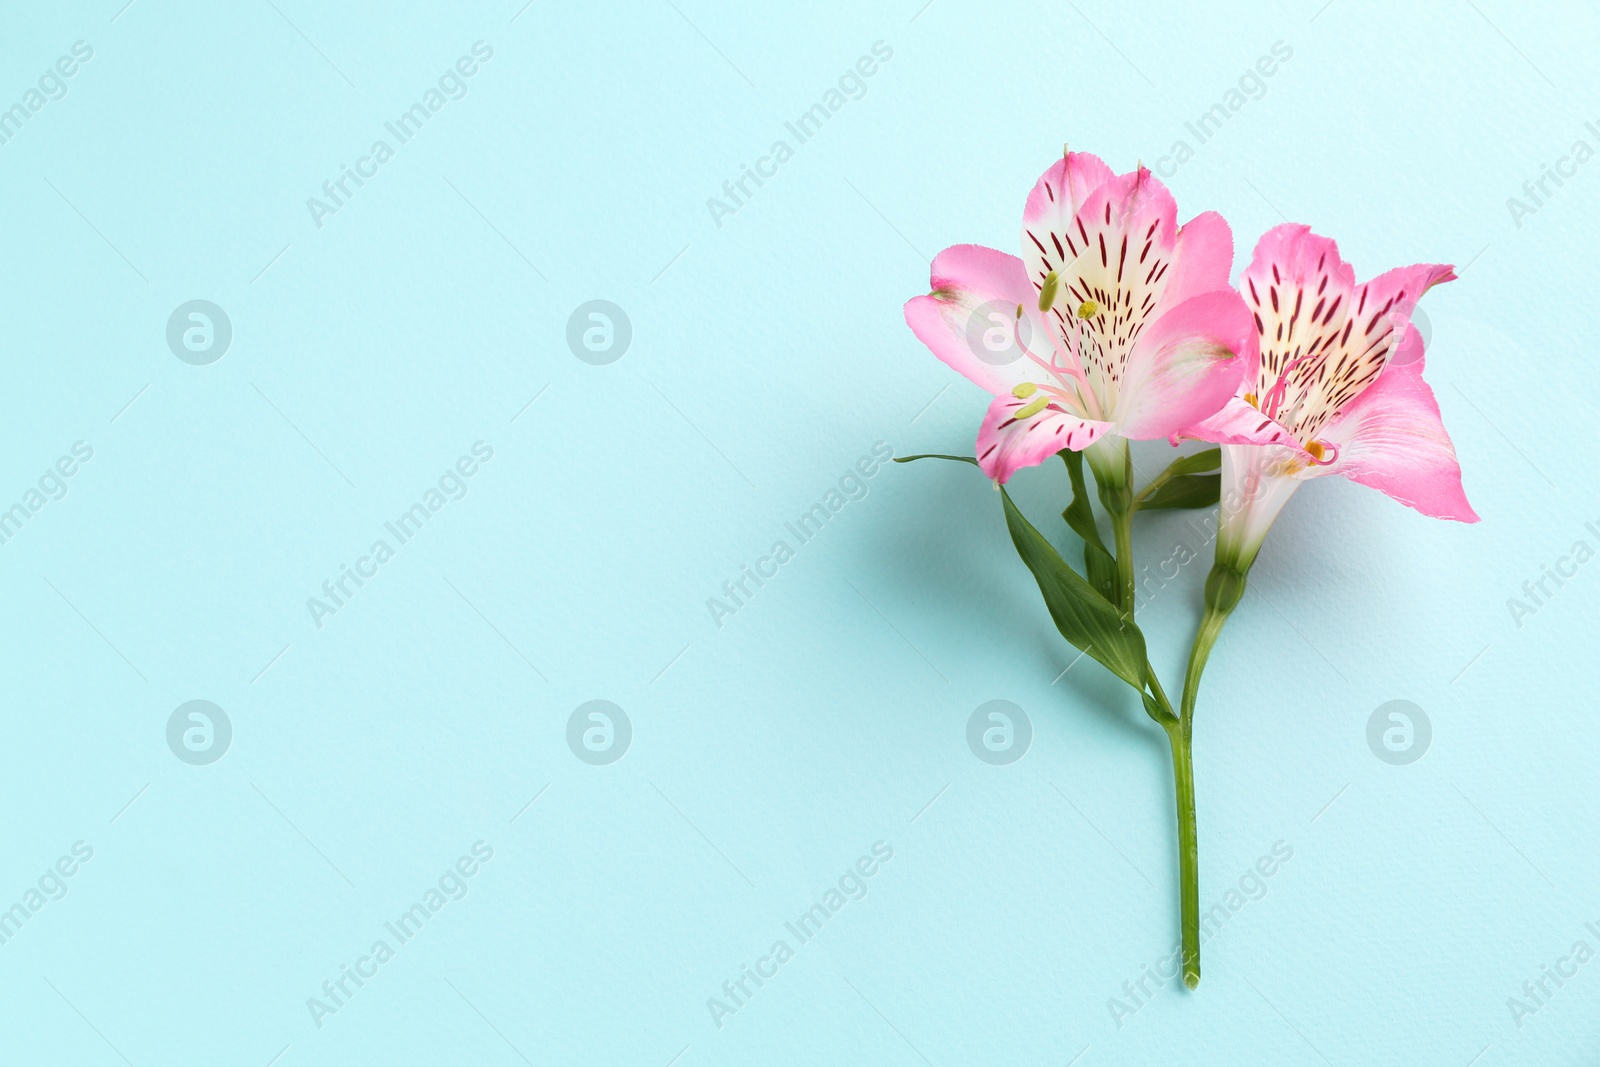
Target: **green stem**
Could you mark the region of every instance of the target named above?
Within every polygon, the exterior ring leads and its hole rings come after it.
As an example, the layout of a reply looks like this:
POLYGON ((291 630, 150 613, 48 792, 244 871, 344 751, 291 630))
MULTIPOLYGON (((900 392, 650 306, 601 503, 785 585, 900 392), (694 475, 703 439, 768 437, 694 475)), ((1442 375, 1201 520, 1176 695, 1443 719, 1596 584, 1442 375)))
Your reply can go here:
MULTIPOLYGON (((1159 718, 1151 714, 1167 733, 1172 753, 1175 789, 1180 871, 1180 921, 1182 937, 1183 980, 1188 988, 1196 989, 1200 978, 1199 941, 1198 852, 1191 737, 1188 718, 1176 716, 1155 671, 1147 665, 1147 684, 1156 703, 1165 714, 1159 718)), ((1120 495, 1106 493, 1102 486, 1102 500, 1111 516, 1116 541, 1116 559, 1122 593, 1122 607, 1129 620, 1133 618, 1137 589, 1132 556, 1132 520, 1139 503, 1124 487, 1120 495)), ((1169 471, 1158 478, 1146 492, 1156 489, 1171 475, 1169 471)), ((1131 483, 1131 456, 1127 469, 1131 483)))
POLYGON ((1229 614, 1214 608, 1208 595, 1208 604, 1192 649, 1182 695, 1180 712, 1176 721, 1166 725, 1172 753, 1176 802, 1179 854, 1181 931, 1184 981, 1190 990, 1196 988, 1200 979, 1200 966, 1197 823, 1192 758, 1193 713, 1201 675, 1210 652, 1229 614))
POLYGON ((1248 565, 1243 570, 1221 561, 1214 563, 1205 585, 1204 600, 1205 610, 1191 650, 1182 697, 1180 718, 1186 729, 1192 729, 1192 719, 1201 677, 1210 653, 1228 618, 1242 597, 1247 583, 1248 565))
POLYGON ((1187 727, 1192 729, 1193 712, 1196 702, 1200 680, 1211 650, 1219 636, 1232 610, 1220 611, 1208 605, 1203 616, 1193 644, 1186 673, 1181 701, 1180 719, 1187 727))
POLYGON ((1133 618, 1137 588, 1133 563, 1132 533, 1133 509, 1131 505, 1121 510, 1111 512, 1114 534, 1116 563, 1120 581, 1121 609, 1129 619, 1133 618))
POLYGON ((1132 521, 1136 509, 1131 485, 1132 477, 1131 453, 1123 441, 1121 455, 1115 458, 1107 457, 1094 467, 1100 499, 1113 525, 1116 564, 1119 581, 1119 608, 1131 621, 1134 615, 1137 586, 1134 571, 1132 540, 1132 521))
POLYGON ((1192 738, 1188 721, 1166 724, 1172 754, 1178 828, 1183 979, 1189 989, 1197 988, 1200 978, 1200 920, 1199 916, 1197 827, 1192 756, 1192 738))
MULTIPOLYGON (((1183 693, 1183 714, 1175 714, 1154 670, 1147 667, 1147 683, 1152 699, 1145 702, 1146 710, 1166 731, 1172 752, 1179 851, 1183 980, 1189 989, 1197 988, 1200 978, 1200 936, 1197 824, 1193 773, 1191 715, 1195 689, 1206 658, 1227 614, 1222 612, 1213 627, 1203 626, 1204 646, 1198 639, 1183 693)), ((1132 521, 1140 503, 1173 475, 1170 467, 1135 498, 1130 488, 1132 477, 1131 455, 1125 452, 1120 480, 1114 467, 1103 476, 1097 468, 1096 476, 1102 502, 1113 523, 1121 611, 1132 622, 1137 591, 1132 544, 1132 521)), ((1207 586, 1207 608, 1209 621, 1213 602, 1211 582, 1207 586)), ((1242 594, 1242 574, 1237 584, 1242 594)))
POLYGON ((1209 574, 1205 589, 1205 611, 1192 646, 1177 720, 1166 727, 1172 752, 1178 826, 1183 973, 1186 986, 1195 989, 1200 981, 1197 826, 1192 758, 1193 715, 1201 677, 1210 653, 1230 615, 1242 597, 1246 583, 1246 573, 1224 563, 1216 563, 1209 574))

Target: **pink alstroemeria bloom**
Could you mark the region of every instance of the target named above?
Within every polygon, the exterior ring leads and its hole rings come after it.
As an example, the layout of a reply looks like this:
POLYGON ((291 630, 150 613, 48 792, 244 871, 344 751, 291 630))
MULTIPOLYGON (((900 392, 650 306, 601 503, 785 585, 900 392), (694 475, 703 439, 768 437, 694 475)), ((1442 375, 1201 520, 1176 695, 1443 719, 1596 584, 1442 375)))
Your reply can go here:
POLYGON ((1240 288, 1251 309, 1259 338, 1241 394, 1186 434, 1223 444, 1223 512, 1216 559, 1241 573, 1247 571, 1276 515, 1304 480, 1334 473, 1379 490, 1426 515, 1466 522, 1479 520, 1464 494, 1460 467, 1433 393, 1423 378, 1423 342, 1409 315, 1427 289, 1456 278, 1449 265, 1422 264, 1394 269, 1360 285, 1333 240, 1312 233, 1308 226, 1284 223, 1262 236, 1240 288))
POLYGON ((939 359, 994 395, 977 437, 976 454, 985 475, 1002 484, 1019 468, 1038 464, 1065 448, 1079 452, 1104 439, 1088 456, 1097 473, 1122 477, 1126 439, 1160 439, 1203 420, 1234 396, 1257 344, 1248 309, 1229 283, 1233 254, 1231 230, 1221 216, 1209 211, 1178 227, 1174 197, 1145 167, 1118 177, 1096 155, 1070 152, 1041 176, 1024 207, 1021 258, 982 246, 956 245, 941 252, 931 265, 931 292, 905 304, 906 323, 939 359))

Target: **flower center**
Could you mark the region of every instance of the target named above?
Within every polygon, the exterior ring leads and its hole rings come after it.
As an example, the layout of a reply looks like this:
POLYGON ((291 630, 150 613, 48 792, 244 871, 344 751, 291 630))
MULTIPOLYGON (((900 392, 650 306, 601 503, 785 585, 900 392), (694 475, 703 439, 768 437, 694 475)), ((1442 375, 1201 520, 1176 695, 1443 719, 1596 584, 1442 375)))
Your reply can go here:
MULTIPOLYGON (((1268 394, 1266 402, 1262 402, 1254 392, 1246 392, 1242 399, 1251 406, 1282 424, 1293 417, 1294 411, 1287 412, 1284 420, 1278 418, 1276 409, 1281 401, 1285 386, 1286 376, 1292 368, 1292 363, 1277 380, 1268 394)), ((1312 457, 1312 465, 1325 466, 1337 461, 1340 447, 1333 443, 1313 439, 1301 445, 1305 452, 1312 457)), ((1302 465, 1297 461, 1290 461, 1286 473, 1292 473, 1302 465)))

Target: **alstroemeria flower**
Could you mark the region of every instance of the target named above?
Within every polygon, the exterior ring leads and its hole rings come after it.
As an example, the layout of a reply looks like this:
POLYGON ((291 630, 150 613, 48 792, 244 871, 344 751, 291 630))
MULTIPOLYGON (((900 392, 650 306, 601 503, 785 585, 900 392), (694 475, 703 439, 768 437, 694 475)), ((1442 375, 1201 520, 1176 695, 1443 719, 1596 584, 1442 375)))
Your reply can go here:
POLYGON ((1022 258, 980 246, 959 244, 940 253, 931 266, 932 293, 911 299, 904 308, 907 324, 938 358, 995 396, 978 432, 976 452, 981 469, 998 483, 1066 448, 1079 452, 1108 435, 1136 439, 1164 438, 1211 415, 1234 395, 1257 343, 1248 308, 1230 285, 1232 234, 1220 215, 1206 212, 1179 228, 1173 196, 1146 168, 1118 177, 1095 155, 1070 152, 1041 176, 1027 202, 1022 223, 1022 258))
POLYGON ((1307 225, 1284 224, 1262 236, 1239 288, 1252 310, 1260 342, 1239 396, 1186 434, 1223 444, 1223 509, 1217 559, 1246 572, 1277 514, 1303 480, 1333 473, 1377 489, 1428 516, 1470 522, 1479 519, 1466 499, 1453 444, 1443 425, 1434 395, 1423 379, 1423 341, 1409 317, 1418 300, 1432 286, 1456 279, 1451 266, 1422 264, 1394 269, 1359 286, 1333 240, 1313 234, 1307 225))

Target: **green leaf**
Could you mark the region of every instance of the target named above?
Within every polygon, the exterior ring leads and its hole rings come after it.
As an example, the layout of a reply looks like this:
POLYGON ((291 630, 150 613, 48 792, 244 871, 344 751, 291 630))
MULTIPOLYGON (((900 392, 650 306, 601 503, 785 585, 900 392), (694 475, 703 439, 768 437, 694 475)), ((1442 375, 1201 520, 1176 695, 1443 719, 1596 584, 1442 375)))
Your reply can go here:
POLYGON ((1220 474, 1207 473, 1219 470, 1221 463, 1220 448, 1210 448, 1175 460, 1159 475, 1148 484, 1135 501, 1139 509, 1182 509, 1207 507, 1218 503, 1220 496, 1220 474))
POLYGON ((1147 667, 1145 641, 1136 625, 1123 617, 1111 603, 1070 567, 1051 544, 1026 519, 1002 487, 1002 496, 1008 528, 1019 556, 1034 575, 1051 616, 1061 634, 1074 646, 1088 653, 1137 690, 1145 689, 1147 667))
MULTIPOLYGON (((1143 635, 1134 623, 1123 618, 1110 600, 1071 568, 1061 556, 1017 508, 1007 492, 1001 487, 1007 526, 1020 557, 1034 575, 1056 627, 1070 643, 1090 655, 1143 694, 1146 683, 1147 660, 1143 635)), ((1094 574, 1096 553, 1107 565, 1109 586, 1114 592, 1116 580, 1115 564, 1095 526, 1082 473, 1082 454, 1066 452, 1065 457, 1073 486, 1074 498, 1063 517, 1085 542, 1086 564, 1094 574)), ((936 454, 896 457, 896 463, 932 458, 978 465, 973 457, 936 454)))
POLYGON ((1164 726, 1177 720, 1160 703, 1150 692, 1142 692, 1141 694, 1144 706, 1148 716, 1157 723, 1164 726))
POLYGON ((1064 450, 1060 453, 1068 469, 1073 496, 1062 516, 1068 525, 1084 542, 1084 562, 1089 583, 1110 603, 1117 603, 1119 580, 1115 559, 1105 545, 1097 526, 1088 494, 1083 469, 1084 458, 1081 452, 1064 450))
POLYGON ((1154 493, 1139 504, 1140 510, 1201 508, 1216 505, 1220 500, 1221 474, 1201 474, 1175 477, 1158 488, 1154 493))
POLYGON ((1219 470, 1221 465, 1220 448, 1215 447, 1173 460, 1166 472, 1174 476, 1196 474, 1219 470))

